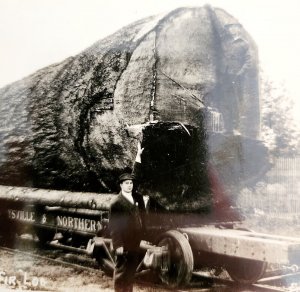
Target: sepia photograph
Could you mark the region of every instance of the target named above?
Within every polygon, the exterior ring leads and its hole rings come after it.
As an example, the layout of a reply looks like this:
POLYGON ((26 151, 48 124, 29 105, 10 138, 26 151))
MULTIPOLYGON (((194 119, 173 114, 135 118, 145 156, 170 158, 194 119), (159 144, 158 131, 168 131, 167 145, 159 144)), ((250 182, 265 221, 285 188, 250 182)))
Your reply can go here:
POLYGON ((0 291, 114 291, 118 292, 189 291, 247 292, 252 291, 300 291, 300 38, 300 4, 298 0, 275 1, 249 0, 123 0, 0 0, 0 291))

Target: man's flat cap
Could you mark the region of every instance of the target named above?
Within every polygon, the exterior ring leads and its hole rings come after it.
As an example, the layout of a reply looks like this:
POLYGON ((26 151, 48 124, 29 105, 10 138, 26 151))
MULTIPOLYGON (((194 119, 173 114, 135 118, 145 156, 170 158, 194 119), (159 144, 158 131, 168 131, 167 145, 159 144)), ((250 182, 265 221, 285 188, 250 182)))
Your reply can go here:
POLYGON ((119 176, 119 181, 120 183, 126 180, 134 180, 134 176, 132 174, 128 173, 124 173, 119 176))

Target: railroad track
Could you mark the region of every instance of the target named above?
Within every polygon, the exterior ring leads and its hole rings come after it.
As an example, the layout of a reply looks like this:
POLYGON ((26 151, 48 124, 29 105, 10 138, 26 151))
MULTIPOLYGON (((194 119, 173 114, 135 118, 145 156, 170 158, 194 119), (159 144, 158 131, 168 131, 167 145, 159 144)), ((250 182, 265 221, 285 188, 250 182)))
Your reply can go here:
MULTIPOLYGON (((226 278, 222 278, 201 272, 194 272, 190 284, 186 287, 185 287, 171 291, 186 292, 185 291, 193 292, 216 291, 220 292, 224 291, 229 292, 248 292, 252 291, 263 292, 271 292, 275 291, 286 292, 300 292, 300 272, 293 273, 265 278, 253 285, 243 286, 239 286, 234 282, 226 278)), ((67 267, 71 267, 75 269, 89 271, 95 273, 99 273, 103 278, 103 271, 99 270, 100 268, 97 262, 93 259, 85 255, 77 255, 79 254, 71 251, 66 252, 53 247, 50 245, 40 246, 37 241, 31 238, 18 238, 18 248, 16 249, 0 246, 0 250, 3 250, 11 254, 21 254, 35 258, 44 260, 59 265, 67 267)), ((149 291, 170 291, 167 287, 159 283, 153 282, 150 274, 150 279, 146 273, 138 275, 136 286, 141 287, 143 291, 147 291, 147 287, 149 287, 149 291)))
MULTIPOLYGON (((225 291, 237 291, 241 292, 244 291, 251 292, 249 291, 264 292, 271 292, 275 291, 288 292, 286 291, 293 292, 300 291, 300 273, 288 274, 283 275, 279 276, 266 278, 262 279, 255 284, 251 285, 244 286, 238 285, 230 279, 223 279, 216 277, 212 277, 214 276, 208 277, 204 276, 200 273, 194 273, 194 282, 197 283, 197 280, 204 279, 214 282, 214 284, 227 286, 225 291), (287 279, 289 283, 299 283, 296 285, 287 285, 287 279)), ((194 284, 192 282, 191 286, 194 284)))

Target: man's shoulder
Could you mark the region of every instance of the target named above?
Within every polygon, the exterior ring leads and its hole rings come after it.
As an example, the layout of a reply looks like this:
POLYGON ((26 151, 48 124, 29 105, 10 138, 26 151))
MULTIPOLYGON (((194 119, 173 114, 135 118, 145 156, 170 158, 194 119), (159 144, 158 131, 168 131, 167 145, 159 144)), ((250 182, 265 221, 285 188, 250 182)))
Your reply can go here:
POLYGON ((138 199, 142 199, 143 197, 143 195, 138 192, 135 192, 132 194, 133 198, 138 199))
POLYGON ((143 195, 139 194, 141 193, 135 192, 133 196, 135 202, 136 202, 140 205, 138 206, 143 206, 142 208, 144 208, 144 205, 145 205, 143 195))
POLYGON ((114 208, 115 208, 122 204, 122 198, 121 194, 118 194, 114 199, 111 204, 111 209, 114 208))

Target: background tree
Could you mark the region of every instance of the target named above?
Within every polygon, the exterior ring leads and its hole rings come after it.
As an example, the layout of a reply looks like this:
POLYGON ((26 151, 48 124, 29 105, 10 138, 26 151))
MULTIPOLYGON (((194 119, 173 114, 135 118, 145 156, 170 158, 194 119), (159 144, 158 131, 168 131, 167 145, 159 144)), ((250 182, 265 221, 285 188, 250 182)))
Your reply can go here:
POLYGON ((262 72, 260 77, 261 85, 261 138, 273 155, 294 155, 300 153, 299 148, 300 128, 295 119, 293 112, 294 103, 285 86, 283 83, 276 83, 270 79, 262 72))

